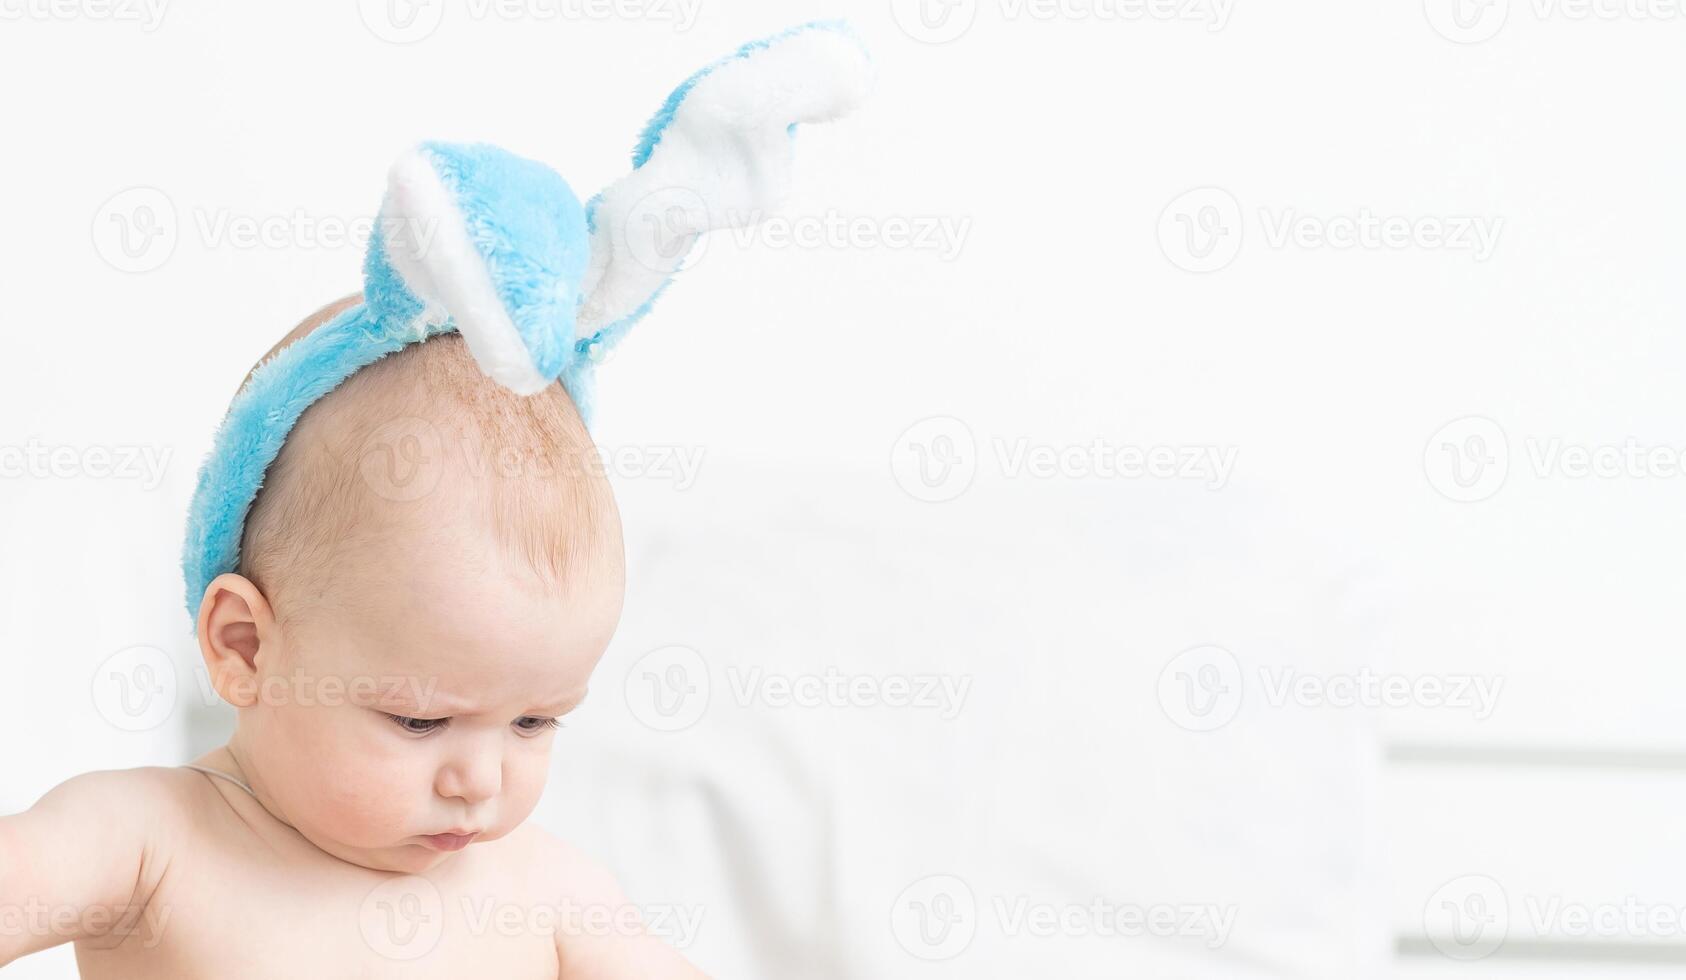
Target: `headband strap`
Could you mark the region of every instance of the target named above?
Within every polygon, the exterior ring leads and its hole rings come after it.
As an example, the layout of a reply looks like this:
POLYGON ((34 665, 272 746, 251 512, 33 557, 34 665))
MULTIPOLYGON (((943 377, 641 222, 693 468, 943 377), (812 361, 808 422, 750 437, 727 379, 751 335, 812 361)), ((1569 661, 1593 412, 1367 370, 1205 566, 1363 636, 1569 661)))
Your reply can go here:
POLYGON ((400 157, 389 172, 387 193, 364 259, 364 299, 279 351, 257 368, 233 400, 201 468, 190 508, 182 557, 188 613, 196 620, 210 581, 238 568, 245 522, 269 468, 302 413, 365 365, 438 333, 459 331, 480 370, 508 389, 528 396, 560 381, 590 426, 596 366, 648 311, 704 232, 754 224, 781 201, 791 181, 793 136, 798 123, 835 120, 860 105, 871 86, 871 64, 859 40, 840 23, 817 21, 747 45, 684 81, 645 128, 633 155, 633 170, 582 206, 565 181, 549 167, 486 144, 424 143, 400 157))

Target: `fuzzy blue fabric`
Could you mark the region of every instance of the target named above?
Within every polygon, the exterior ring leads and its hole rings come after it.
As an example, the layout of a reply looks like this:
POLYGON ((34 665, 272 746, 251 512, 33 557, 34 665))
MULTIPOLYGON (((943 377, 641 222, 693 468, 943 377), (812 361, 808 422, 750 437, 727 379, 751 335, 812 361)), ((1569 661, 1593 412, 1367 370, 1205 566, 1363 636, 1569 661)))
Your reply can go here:
MULTIPOLYGON (((445 192, 452 213, 441 219, 460 222, 474 253, 461 261, 477 262, 485 273, 433 265, 457 263, 461 248, 431 254, 422 239, 399 241, 395 236, 417 233, 382 214, 372 232, 364 262, 364 300, 280 351, 256 369, 231 406, 202 465, 190 507, 182 557, 188 615, 196 621, 205 591, 216 576, 239 569, 245 522, 270 467, 303 412, 363 367, 412 343, 459 328, 439 296, 420 295, 437 284, 406 282, 392 256, 399 254, 423 278, 445 276, 458 285, 490 281, 493 292, 541 379, 563 384, 589 427, 594 416, 595 365, 652 306, 671 279, 662 283, 634 312, 586 337, 575 337, 582 282, 588 268, 597 197, 583 208, 564 180, 548 167, 486 144, 464 145, 429 142, 418 149, 445 192)), ((854 36, 841 22, 816 21, 749 44, 691 76, 672 93, 642 131, 633 155, 633 170, 643 167, 697 83, 715 69, 806 30, 831 30, 854 36)), ((502 327, 487 336, 508 336, 502 327)))
MULTIPOLYGON (((269 468, 302 413, 361 368, 412 343, 457 328, 447 317, 429 319, 427 305, 405 282, 388 257, 388 235, 414 232, 378 219, 371 234, 364 264, 364 303, 348 309, 260 365, 230 407, 201 470, 190 508, 182 558, 188 612, 195 620, 206 588, 217 575, 238 569, 245 521, 269 468)), ((581 280, 590 254, 585 210, 562 178, 549 168, 493 146, 428 143, 421 147, 453 199, 457 213, 538 370, 546 379, 559 379, 581 403, 582 416, 590 412, 589 358, 577 355, 572 333, 581 280)))
POLYGON ((258 368, 236 398, 215 437, 213 449, 201 469, 189 511, 182 561, 186 582, 188 615, 196 619, 205 589, 217 575, 238 569, 245 519, 269 468, 302 412, 364 366, 415 341, 445 331, 445 324, 423 326, 420 337, 396 320, 375 318, 368 305, 360 304, 348 309, 297 341, 287 346, 258 368))
POLYGON ((539 374, 549 379, 558 378, 574 355, 573 321, 580 302, 580 283, 589 258, 589 236, 583 209, 567 183, 547 166, 486 144, 463 146, 431 142, 422 147, 457 203, 472 241, 490 273, 495 290, 516 327, 539 374))
MULTIPOLYGON (((679 85, 668 97, 642 130, 632 155, 633 169, 641 168, 647 161, 685 99, 699 81, 722 66, 735 61, 744 59, 785 39, 809 30, 829 30, 855 38, 854 32, 846 22, 838 20, 817 20, 795 26, 775 35, 746 43, 734 52, 699 70, 679 85)), ((789 129, 794 134, 795 125, 789 129)))
POLYGON ((386 236, 383 219, 376 222, 367 249, 363 266, 365 305, 373 312, 372 319, 384 323, 414 323, 426 314, 426 305, 411 292, 388 258, 386 236))
MULTIPOLYGON (((823 30, 839 33, 864 46, 851 26, 843 20, 816 20, 795 26, 772 36, 748 42, 732 53, 695 72, 672 91, 642 130, 632 153, 632 166, 635 171, 644 166, 681 109, 685 100, 700 81, 724 65, 744 59, 781 41, 807 31, 823 30)), ((600 356, 617 345, 633 326, 647 315, 672 281, 670 276, 647 300, 631 313, 578 342, 577 349, 583 353, 595 347, 600 356)), ((587 218, 592 230, 598 198, 594 197, 587 205, 587 218)), ((786 131, 793 139, 798 127, 792 123, 786 131)))

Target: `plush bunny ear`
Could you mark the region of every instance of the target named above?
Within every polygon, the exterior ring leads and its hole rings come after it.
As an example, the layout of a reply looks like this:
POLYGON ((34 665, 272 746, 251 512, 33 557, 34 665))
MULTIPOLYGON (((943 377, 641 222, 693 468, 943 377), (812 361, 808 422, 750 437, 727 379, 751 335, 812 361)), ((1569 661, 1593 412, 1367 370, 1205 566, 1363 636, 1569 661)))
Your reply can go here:
POLYGON ((392 329, 412 330, 418 339, 429 326, 447 322, 460 332, 482 372, 519 394, 534 394, 556 380, 575 357, 575 319, 589 248, 584 211, 565 181, 549 168, 493 146, 427 143, 404 155, 393 166, 377 232, 370 242, 365 293, 369 307, 392 329))
POLYGON ((791 181, 793 134, 797 123, 830 121, 848 113, 863 101, 871 86, 871 62, 859 40, 841 24, 815 22, 751 44, 691 77, 674 92, 646 128, 633 155, 633 172, 602 191, 588 206, 591 229, 591 254, 578 321, 579 349, 593 360, 599 359, 647 309, 705 231, 754 224, 781 201, 791 181))

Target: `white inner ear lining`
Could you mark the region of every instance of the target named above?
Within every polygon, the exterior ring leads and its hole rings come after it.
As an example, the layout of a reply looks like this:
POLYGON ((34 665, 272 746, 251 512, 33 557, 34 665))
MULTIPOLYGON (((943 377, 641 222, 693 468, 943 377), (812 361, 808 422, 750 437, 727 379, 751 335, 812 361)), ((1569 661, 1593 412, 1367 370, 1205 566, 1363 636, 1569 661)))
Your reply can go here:
POLYGON ((523 396, 538 393, 550 384, 534 366, 532 355, 497 292, 486 263, 469 236, 460 207, 423 150, 413 150, 395 162, 389 177, 388 215, 409 228, 385 237, 389 261, 411 290, 426 303, 441 307, 448 313, 484 374, 523 396))

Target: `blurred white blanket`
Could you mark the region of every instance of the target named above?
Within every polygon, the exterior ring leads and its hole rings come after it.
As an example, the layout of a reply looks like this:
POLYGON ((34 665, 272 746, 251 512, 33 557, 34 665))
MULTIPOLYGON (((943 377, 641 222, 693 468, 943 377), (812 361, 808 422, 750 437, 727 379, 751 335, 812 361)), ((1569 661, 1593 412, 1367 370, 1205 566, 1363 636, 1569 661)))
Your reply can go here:
POLYGON ((1366 629, 1377 613, 1361 570, 1277 501, 1144 481, 981 483, 956 500, 935 505, 908 498, 885 472, 831 473, 760 467, 709 456, 688 490, 648 479, 619 481, 630 566, 626 615, 584 707, 559 736, 557 771, 537 818, 606 861, 657 927, 709 973, 730 978, 1109 977, 1348 979, 1375 975, 1386 945, 1370 829, 1374 748, 1362 711, 1284 701, 1280 685, 1295 677, 1345 677, 1376 657, 1366 629), (1231 671, 1214 675, 1208 651, 1171 663, 1183 650, 1217 647, 1234 657, 1231 671))

